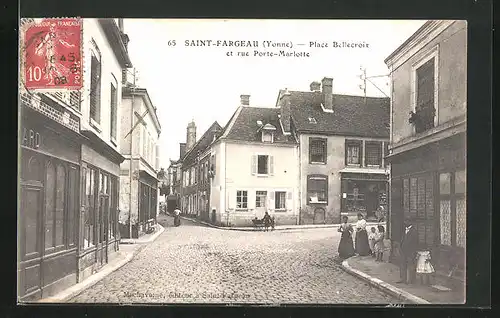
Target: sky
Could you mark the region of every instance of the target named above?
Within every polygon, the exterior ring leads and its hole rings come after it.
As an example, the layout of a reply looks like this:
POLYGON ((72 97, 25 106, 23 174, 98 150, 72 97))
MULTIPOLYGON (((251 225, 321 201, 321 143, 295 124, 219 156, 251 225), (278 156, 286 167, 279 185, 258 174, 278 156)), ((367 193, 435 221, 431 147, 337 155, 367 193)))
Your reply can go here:
POLYGON ((223 127, 240 104, 240 94, 250 95, 250 105, 260 107, 274 107, 280 89, 309 91, 309 84, 313 81, 320 81, 324 76, 333 78, 333 94, 361 95, 365 94, 358 86, 363 83, 359 77, 364 67, 367 76, 383 76, 370 79, 375 85, 367 83, 367 96, 389 96, 388 72, 384 60, 421 26, 426 22, 422 20, 208 20, 169 19, 124 19, 124 28, 130 39, 129 54, 138 75, 136 83, 142 88, 146 88, 157 111, 162 130, 159 141, 160 149, 160 167, 168 167, 170 159, 179 159, 179 143, 186 141, 186 126, 192 120, 196 122, 198 139, 215 120, 223 127), (259 48, 210 46, 185 46, 185 40, 237 41, 258 41, 259 48), (254 56, 255 50, 262 52, 308 52, 310 57, 282 57, 254 56), (355 48, 333 48, 333 42, 340 43, 344 41, 351 43, 366 43, 369 47, 355 48), (268 43, 285 44, 294 47, 276 48, 262 47, 268 43), (239 52, 248 52, 251 56, 235 56, 239 52), (325 43, 329 47, 316 47, 325 43))

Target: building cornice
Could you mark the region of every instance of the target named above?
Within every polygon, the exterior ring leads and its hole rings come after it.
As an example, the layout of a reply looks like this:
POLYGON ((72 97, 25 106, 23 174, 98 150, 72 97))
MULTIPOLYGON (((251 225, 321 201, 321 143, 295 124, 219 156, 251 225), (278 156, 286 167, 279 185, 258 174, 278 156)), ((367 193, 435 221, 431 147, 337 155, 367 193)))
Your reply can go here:
POLYGON ((132 67, 132 63, 129 56, 127 49, 124 44, 121 36, 121 32, 119 28, 114 19, 107 18, 103 19, 98 19, 99 22, 105 33, 112 48, 122 68, 128 68, 132 67))
POLYGON ((417 53, 445 30, 452 25, 456 21, 450 20, 432 20, 427 22, 420 28, 392 53, 387 57, 384 61, 389 68, 396 69, 417 53))
POLYGON ((148 92, 147 89, 143 88, 136 88, 124 87, 122 90, 122 96, 130 96, 134 95, 137 96, 141 96, 145 102, 149 114, 153 120, 153 122, 157 131, 157 134, 160 135, 161 133, 161 126, 158 119, 155 107, 153 105, 148 92))
POLYGON ((456 118, 415 136, 408 137, 396 143, 391 144, 389 148, 391 153, 388 157, 393 157, 414 149, 451 137, 457 134, 466 132, 466 115, 461 116, 456 118))

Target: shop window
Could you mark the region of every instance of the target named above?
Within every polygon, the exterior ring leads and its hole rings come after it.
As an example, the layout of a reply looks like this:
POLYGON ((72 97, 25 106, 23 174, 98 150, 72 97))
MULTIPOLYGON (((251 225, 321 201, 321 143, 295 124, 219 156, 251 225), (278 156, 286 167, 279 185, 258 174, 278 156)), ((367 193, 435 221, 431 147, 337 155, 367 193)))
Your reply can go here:
POLYGON ((325 138, 309 138, 309 162, 312 163, 326 163, 327 153, 327 139, 325 138))
POLYGON ((365 162, 367 166, 381 166, 382 160, 382 146, 381 142, 366 142, 365 147, 366 155, 365 162))
POLYGON ((383 153, 384 159, 384 167, 388 167, 389 161, 387 157, 389 154, 389 142, 384 142, 384 155, 383 153))
POLYGON ((96 169, 88 168, 85 175, 85 198, 86 202, 85 206, 84 227, 84 236, 83 247, 88 248, 93 247, 95 243, 94 236, 95 212, 95 196, 96 174, 96 169))
POLYGON ((25 188, 23 191, 22 204, 23 208, 24 228, 24 236, 25 240, 24 245, 24 257, 34 253, 38 253, 38 215, 40 208, 40 198, 41 194, 40 191, 32 188, 25 188))
POLYGON ((326 204, 328 201, 328 180, 327 176, 317 175, 309 175, 307 183, 308 203, 321 203, 326 204))
POLYGON ((361 164, 362 152, 362 142, 358 140, 346 140, 345 147, 345 161, 346 165, 359 165, 361 164))
POLYGON ((465 170, 461 170, 457 171, 447 172, 440 173, 439 179, 440 181, 440 220, 441 242, 442 245, 454 246, 458 247, 465 248, 466 240, 466 174, 465 170))
POLYGON ((265 208, 266 206, 267 191, 256 191, 256 208, 265 208))
POLYGON ((248 192, 246 191, 242 191, 238 190, 237 193, 236 203, 237 202, 236 208, 239 209, 247 209, 248 207, 248 192))
POLYGON ((365 191, 362 191, 357 183, 353 182, 348 182, 348 186, 346 198, 346 203, 348 212, 355 213, 366 213, 365 198, 365 191))
POLYGON ((275 209, 278 210, 285 210, 286 208, 286 192, 275 191, 275 209))
POLYGON ((55 202, 56 180, 56 171, 55 167, 52 162, 48 161, 46 167, 45 197, 45 249, 47 250, 53 248, 54 244, 54 224, 55 202))
POLYGON ((76 226, 77 222, 76 222, 78 207, 77 201, 78 195, 78 168, 71 166, 69 169, 69 180, 68 184, 69 188, 68 195, 68 200, 67 223, 67 234, 68 244, 71 248, 75 243, 76 226))

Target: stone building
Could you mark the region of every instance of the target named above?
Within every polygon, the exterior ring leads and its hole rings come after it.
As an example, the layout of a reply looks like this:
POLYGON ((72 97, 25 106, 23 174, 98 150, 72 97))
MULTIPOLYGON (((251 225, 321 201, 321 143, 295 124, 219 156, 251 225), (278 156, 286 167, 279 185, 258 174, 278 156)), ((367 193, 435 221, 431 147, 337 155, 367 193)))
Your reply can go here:
POLYGON ((390 236, 396 256, 404 227, 403 222, 405 218, 410 218, 418 229, 420 248, 430 250, 439 270, 463 280, 465 276, 466 226, 466 152, 467 74, 467 21, 441 21, 437 20, 427 22, 385 60, 391 72, 391 143, 390 147, 391 185, 390 236))
POLYGON ((97 272, 114 257, 119 248, 118 217, 119 165, 123 160, 116 136, 120 130, 121 100, 121 75, 123 69, 132 66, 127 51, 128 37, 124 34, 122 19, 83 19, 82 28, 83 63, 84 67, 83 90, 70 92, 66 91, 37 94, 30 94, 21 89, 20 96, 21 128, 20 149, 21 158, 19 222, 18 296, 19 300, 33 300, 51 296, 97 272))
POLYGON ((346 215, 353 221, 359 211, 369 218, 375 217, 375 212, 380 206, 387 207, 388 173, 384 157, 389 141, 389 98, 381 98, 333 94, 333 78, 325 78, 320 82, 311 82, 310 91, 296 91, 280 90, 276 104, 280 116, 279 125, 285 136, 291 136, 299 142, 298 178, 300 182, 300 224, 340 223, 341 215, 346 215))
POLYGON ((153 104, 146 89, 125 84, 122 95, 122 110, 120 140, 122 150, 125 160, 120 167, 120 232, 123 238, 136 238, 147 232, 149 227, 155 223, 159 208, 159 193, 158 186, 159 156, 157 144, 161 133, 161 126, 158 119, 156 108, 153 104))
POLYGON ((252 107, 249 102, 249 95, 241 95, 241 103, 219 136, 211 146, 211 163, 210 167, 211 187, 210 199, 211 211, 210 217, 212 222, 224 226, 251 226, 254 218, 262 218, 266 212, 275 217, 277 224, 298 224, 299 179, 298 160, 298 141, 292 136, 284 133, 280 125, 279 116, 279 110, 274 108, 252 107))

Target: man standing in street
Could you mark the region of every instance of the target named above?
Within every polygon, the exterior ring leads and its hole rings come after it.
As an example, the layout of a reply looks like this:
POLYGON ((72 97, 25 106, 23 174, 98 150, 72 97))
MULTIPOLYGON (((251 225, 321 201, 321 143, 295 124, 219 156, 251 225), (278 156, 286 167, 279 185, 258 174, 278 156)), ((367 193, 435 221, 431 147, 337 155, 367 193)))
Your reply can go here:
POLYGON ((400 247, 400 259, 401 257, 400 266, 400 281, 397 283, 414 284, 416 277, 416 257, 418 246, 418 234, 410 219, 406 219, 404 223, 405 227, 400 247))

